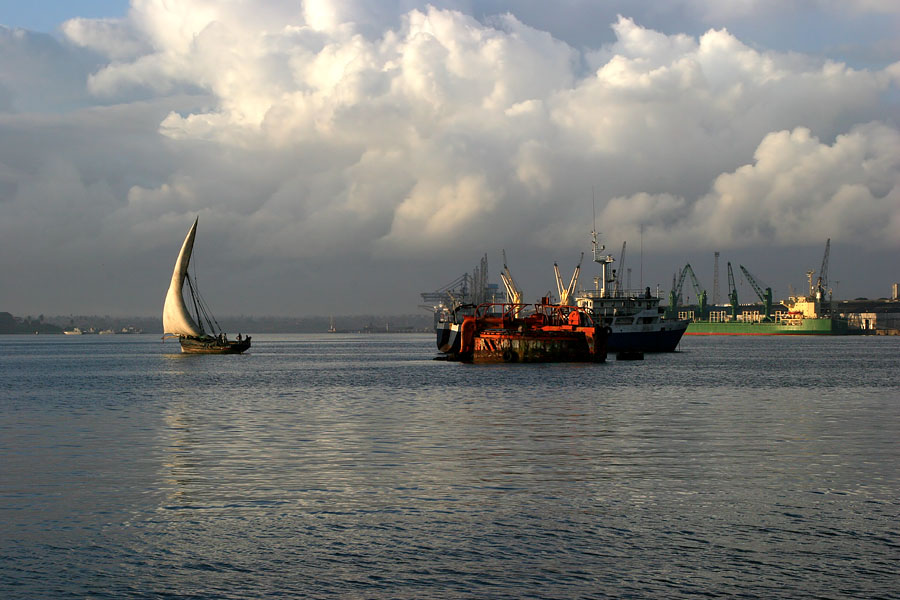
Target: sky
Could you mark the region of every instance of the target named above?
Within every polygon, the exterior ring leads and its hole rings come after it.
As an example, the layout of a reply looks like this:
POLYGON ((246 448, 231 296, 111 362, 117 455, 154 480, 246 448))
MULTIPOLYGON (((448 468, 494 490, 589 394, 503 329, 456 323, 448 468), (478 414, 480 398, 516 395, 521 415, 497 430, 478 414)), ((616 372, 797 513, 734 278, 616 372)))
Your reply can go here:
POLYGON ((631 271, 632 287, 671 288, 673 275, 689 262, 705 288, 713 288, 713 252, 720 252, 720 295, 725 297, 727 261, 733 265, 742 302, 755 298, 738 267, 743 265, 779 298, 805 290, 808 270, 819 271, 830 238, 829 280, 837 298, 886 297, 900 273, 900 4, 892 0, 671 0, 559 0, 387 0, 375 4, 361 0, 142 0, 75 3, 51 0, 29 3, 0 2, 0 310, 23 315, 93 314, 119 316, 159 314, 179 247, 194 218, 200 217, 193 264, 201 291, 217 315, 287 316, 415 313, 420 292, 438 289, 489 256, 490 279, 497 282, 502 250, 527 300, 556 289, 552 263, 558 262, 566 280, 584 251, 583 283, 591 286, 590 233, 595 224, 608 251, 631 271))

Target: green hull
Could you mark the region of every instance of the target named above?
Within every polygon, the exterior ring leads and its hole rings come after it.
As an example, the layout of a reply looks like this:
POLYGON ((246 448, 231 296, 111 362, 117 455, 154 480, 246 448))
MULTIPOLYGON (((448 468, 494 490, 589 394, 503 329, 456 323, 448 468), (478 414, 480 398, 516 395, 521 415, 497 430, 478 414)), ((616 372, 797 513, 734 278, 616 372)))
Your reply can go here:
POLYGON ((820 319, 807 319, 789 324, 785 322, 757 323, 737 322, 708 322, 704 321, 692 322, 688 325, 685 335, 846 335, 852 333, 848 328, 846 320, 822 318, 820 319))

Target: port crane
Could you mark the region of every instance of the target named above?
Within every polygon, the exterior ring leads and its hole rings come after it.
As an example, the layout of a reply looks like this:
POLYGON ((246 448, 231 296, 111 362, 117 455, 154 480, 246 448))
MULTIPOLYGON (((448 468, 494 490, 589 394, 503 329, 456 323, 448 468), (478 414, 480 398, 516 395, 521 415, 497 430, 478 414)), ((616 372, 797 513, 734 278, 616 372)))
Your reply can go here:
POLYGON ((684 274, 682 270, 681 282, 677 283, 677 270, 673 275, 673 281, 672 288, 669 293, 668 304, 664 315, 666 319, 673 320, 677 318, 678 309, 680 301, 680 294, 681 284, 684 274))
POLYGON ((761 285, 743 265, 739 265, 740 269, 764 305, 764 321, 769 323, 772 319, 771 317, 772 305, 772 291, 771 287, 766 287, 764 292, 761 285))
POLYGON ((738 298, 732 267, 730 261, 727 264, 729 295, 729 301, 731 308, 731 319, 736 321, 739 306, 738 303, 738 298))
POLYGON ((559 296, 560 305, 569 305, 570 301, 574 295, 577 286, 584 254, 583 251, 575 269, 569 285, 565 288, 559 269, 558 264, 554 261, 554 268, 559 296))
POLYGON ((701 319, 706 319, 708 315, 707 293, 701 286, 689 262, 685 267, 683 273, 686 272, 690 277, 691 281, 697 300, 701 319))
POLYGON ((424 309, 433 310, 442 305, 448 307, 456 307, 463 304, 479 304, 489 300, 489 291, 487 282, 488 264, 488 258, 486 253, 482 258, 479 265, 475 267, 472 274, 464 273, 453 281, 433 292, 422 292, 421 296, 426 305, 419 305, 424 309))
MULTIPOLYGON (((625 260, 626 242, 623 241, 622 248, 619 260, 619 266, 618 270, 614 270, 615 277, 614 288, 614 296, 617 297, 620 295, 620 291, 624 288, 621 285, 621 279, 623 271, 625 271, 625 260)), ((627 295, 627 290, 625 290, 625 294, 627 295)))
POLYGON ((667 316, 670 319, 676 319, 678 307, 681 303, 681 295, 685 279, 689 274, 698 303, 700 315, 700 319, 706 319, 708 314, 707 294, 700 284, 689 262, 682 270, 677 282, 673 284, 673 289, 670 293, 669 298, 669 310, 667 316))
POLYGON ((832 292, 828 287, 828 266, 830 250, 830 237, 826 242, 825 251, 820 269, 815 291, 814 299, 817 304, 816 311, 825 316, 831 316, 833 311, 832 302, 832 292), (826 292, 828 295, 827 305, 825 298, 826 292))
MULTIPOLYGON (((508 302, 512 304, 518 305, 522 303, 523 292, 517 285, 507 265, 505 250, 502 250, 503 264, 503 269, 500 274, 503 283, 506 290, 508 302)), ((518 307, 516 310, 516 316, 518 316, 518 307)))
POLYGON ((828 238, 826 242, 825 251, 817 282, 817 289, 822 293, 828 288, 828 266, 830 250, 830 238, 828 238))

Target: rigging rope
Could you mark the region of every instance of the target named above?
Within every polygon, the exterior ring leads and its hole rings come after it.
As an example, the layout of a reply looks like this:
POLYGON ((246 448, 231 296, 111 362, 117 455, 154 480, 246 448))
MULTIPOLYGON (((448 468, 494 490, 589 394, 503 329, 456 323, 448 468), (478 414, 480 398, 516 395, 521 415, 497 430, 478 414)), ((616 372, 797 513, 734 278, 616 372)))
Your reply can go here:
POLYGON ((216 334, 222 333, 222 329, 212 313, 209 307, 199 291, 199 287, 197 283, 196 266, 196 260, 193 264, 194 274, 192 278, 189 273, 186 273, 186 278, 188 282, 197 317, 197 319, 201 332, 205 333, 203 325, 204 320, 210 331, 216 334))
POLYGON ((189 274, 186 278, 187 279, 198 322, 201 332, 205 333, 204 328, 204 321, 212 333, 221 333, 221 328, 212 313, 196 286, 196 282, 191 280, 196 280, 196 275, 192 278, 189 274))

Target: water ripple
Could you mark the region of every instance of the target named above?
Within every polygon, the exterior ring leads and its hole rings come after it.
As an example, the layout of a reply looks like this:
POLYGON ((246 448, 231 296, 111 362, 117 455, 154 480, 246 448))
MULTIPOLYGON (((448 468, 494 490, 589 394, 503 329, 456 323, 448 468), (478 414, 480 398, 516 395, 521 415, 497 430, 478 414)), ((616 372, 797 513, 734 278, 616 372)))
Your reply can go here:
POLYGON ((431 336, 321 336, 263 338, 241 358, 172 355, 151 336, 104 336, 115 340, 78 341, 11 337, 0 346, 0 478, 0 514, 6 523, 0 546, 0 595, 5 598, 64 597, 122 598, 546 598, 697 597, 888 598, 900 588, 895 566, 900 543, 897 352, 900 340, 849 338, 786 340, 689 340, 676 354, 650 355, 641 363, 477 367, 434 361, 431 336))

